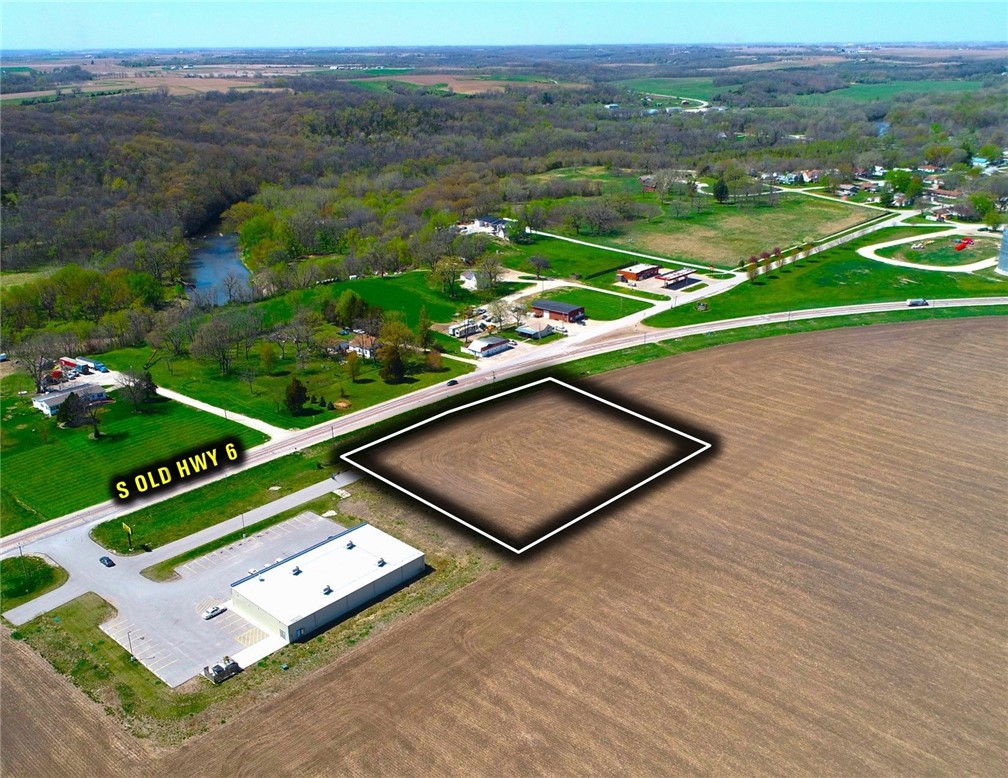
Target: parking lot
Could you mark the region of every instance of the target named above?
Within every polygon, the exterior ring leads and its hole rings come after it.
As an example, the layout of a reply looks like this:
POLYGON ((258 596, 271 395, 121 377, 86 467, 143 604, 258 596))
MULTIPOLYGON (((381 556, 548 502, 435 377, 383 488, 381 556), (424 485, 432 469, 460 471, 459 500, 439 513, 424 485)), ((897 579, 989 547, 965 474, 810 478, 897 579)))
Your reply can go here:
POLYGON ((118 609, 118 617, 100 628, 170 686, 178 686, 202 671, 203 666, 219 661, 225 654, 231 656, 267 638, 266 633, 229 610, 209 620, 202 619, 204 609, 228 602, 232 582, 281 558, 288 556, 339 531, 342 527, 328 519, 305 513, 181 566, 178 579, 170 582, 154 582, 139 576, 112 596, 106 596, 118 609))

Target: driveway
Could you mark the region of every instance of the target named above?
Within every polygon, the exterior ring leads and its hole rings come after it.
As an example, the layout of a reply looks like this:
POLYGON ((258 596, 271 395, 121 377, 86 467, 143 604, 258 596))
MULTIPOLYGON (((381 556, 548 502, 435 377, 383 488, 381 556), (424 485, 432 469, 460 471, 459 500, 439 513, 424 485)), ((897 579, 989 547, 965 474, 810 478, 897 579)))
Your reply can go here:
POLYGON ((70 577, 63 586, 2 614, 17 626, 89 592, 95 592, 118 610, 116 618, 100 626, 109 635, 170 686, 178 686, 201 671, 203 666, 234 654, 267 636, 260 630, 229 611, 207 622, 200 617, 204 608, 228 601, 231 583, 249 572, 323 539, 342 528, 334 522, 311 514, 302 514, 179 567, 179 578, 169 582, 154 582, 140 575, 141 570, 249 525, 345 487, 360 476, 351 471, 313 485, 261 507, 144 554, 122 556, 109 552, 89 537, 90 524, 24 545, 24 553, 43 555, 66 569, 70 577), (105 554, 117 562, 114 568, 104 568, 97 559, 105 554))

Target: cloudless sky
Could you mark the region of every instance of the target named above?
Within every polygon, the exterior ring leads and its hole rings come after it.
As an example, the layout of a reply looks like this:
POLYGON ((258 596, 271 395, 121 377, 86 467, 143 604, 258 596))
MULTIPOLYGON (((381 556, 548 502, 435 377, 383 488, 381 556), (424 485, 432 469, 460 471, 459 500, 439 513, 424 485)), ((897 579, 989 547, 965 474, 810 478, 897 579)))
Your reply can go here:
POLYGON ((424 2, 327 0, 284 2, 248 0, 210 0, 206 2, 177 2, 157 0, 121 0, 117 2, 22 0, 1 0, 1 49, 90 50, 104 48, 290 47, 537 44, 798 42, 805 43, 909 42, 1008 42, 1008 2, 1001 0, 932 1, 924 0, 879 0, 875 2, 814 0, 787 3, 753 0, 730 2, 643 0, 596 2, 580 0, 541 0, 424 2))

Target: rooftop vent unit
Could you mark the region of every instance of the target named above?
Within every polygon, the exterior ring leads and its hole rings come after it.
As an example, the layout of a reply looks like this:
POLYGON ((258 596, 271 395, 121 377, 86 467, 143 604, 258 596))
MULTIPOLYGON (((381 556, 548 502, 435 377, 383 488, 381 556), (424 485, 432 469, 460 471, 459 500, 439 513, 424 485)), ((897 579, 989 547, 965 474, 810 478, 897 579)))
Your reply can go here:
POLYGON ((355 543, 351 540, 347 542, 346 547, 347 549, 351 549, 355 548, 355 543))
POLYGON ((332 590, 332 589, 330 585, 326 585, 322 590, 323 595, 327 595, 331 594, 332 590))
POLYGON ((377 564, 380 568, 381 567, 385 566, 386 563, 384 559, 380 557, 377 564))
POLYGON ((296 576, 300 574, 302 572, 300 568, 301 567, 295 566, 292 571, 292 575, 296 576))

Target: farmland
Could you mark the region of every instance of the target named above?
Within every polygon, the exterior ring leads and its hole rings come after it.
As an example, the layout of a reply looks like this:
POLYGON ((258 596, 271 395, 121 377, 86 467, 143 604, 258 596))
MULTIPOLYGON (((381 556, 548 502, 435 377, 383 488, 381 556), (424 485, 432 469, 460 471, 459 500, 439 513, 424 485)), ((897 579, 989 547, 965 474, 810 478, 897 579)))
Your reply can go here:
POLYGON ((799 95, 794 98, 795 103, 805 105, 819 105, 847 100, 861 102, 892 99, 896 94, 946 94, 952 96, 977 90, 984 86, 980 81, 957 80, 921 80, 907 81, 896 80, 874 84, 864 83, 851 85, 843 89, 822 93, 799 95))
POLYGON ((247 449, 266 440, 263 434, 214 415, 163 398, 144 404, 142 413, 135 415, 129 402, 120 399, 108 406, 101 416, 101 440, 91 440, 91 426, 64 429, 32 407, 29 396, 17 396, 16 391, 32 385, 24 374, 15 374, 2 380, 3 444, 3 519, 2 534, 6 535, 24 528, 109 499, 109 478, 177 453, 179 439, 189 447, 216 440, 228 435, 238 436, 247 449))
POLYGON ((941 266, 951 266, 967 264, 997 256, 1000 243, 997 239, 980 237, 974 239, 974 243, 961 251, 956 251, 955 247, 959 241, 959 237, 939 237, 932 240, 924 237, 925 246, 919 250, 912 249, 910 243, 876 250, 877 255, 918 264, 925 264, 941 266))
POLYGON ((720 86, 715 86, 711 77, 683 77, 681 78, 638 78, 616 82, 616 86, 640 93, 673 96, 708 101, 721 92, 730 91, 734 85, 720 86))
MULTIPOLYGON (((722 441, 711 463, 618 507, 520 562, 514 561, 298 682, 288 693, 263 699, 255 717, 227 715, 228 724, 157 759, 156 771, 173 774, 229 775, 238 761, 255 771, 367 771, 392 759, 402 768, 475 774, 584 771, 660 773, 674 765, 686 772, 806 773, 1003 772, 1008 756, 1001 730, 1005 685, 1000 647, 1008 639, 1004 536, 999 530, 1005 496, 996 468, 1007 442, 1003 427, 989 422, 1006 414, 999 357, 1008 346, 1002 321, 992 318, 882 325, 729 345, 619 371, 589 382, 670 413, 682 412, 679 397, 691 397, 688 418, 717 430, 722 441), (375 677, 382 678, 382 696, 373 695, 375 677)), ((61 749, 45 719, 27 716, 11 768, 61 749)), ((125 735, 110 735, 100 714, 84 711, 77 723, 121 750, 138 747, 125 735)), ((123 755, 117 768, 135 773, 140 754, 123 755)), ((37 706, 65 693, 47 688, 37 706)), ((466 429, 466 439, 493 431, 466 429)))

